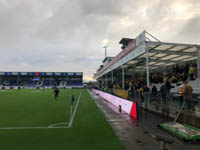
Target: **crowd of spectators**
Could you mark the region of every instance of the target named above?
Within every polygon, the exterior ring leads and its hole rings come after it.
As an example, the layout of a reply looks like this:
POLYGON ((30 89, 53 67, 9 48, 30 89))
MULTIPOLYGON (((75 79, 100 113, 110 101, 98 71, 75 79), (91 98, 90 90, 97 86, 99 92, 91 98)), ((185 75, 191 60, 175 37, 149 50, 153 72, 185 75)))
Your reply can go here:
POLYGON ((183 82, 189 79, 192 80, 194 80, 197 76, 197 64, 195 63, 188 64, 188 63, 184 65, 179 66, 181 65, 174 65, 171 70, 159 73, 152 73, 150 77, 150 81, 153 83, 157 84, 159 83, 163 83, 164 80, 168 79, 173 83, 178 83, 179 81, 183 81, 183 82))
MULTIPOLYGON (((179 109, 183 102, 183 98, 187 100, 192 98, 192 93, 193 89, 192 88, 189 84, 188 80, 195 80, 197 77, 197 65, 194 63, 187 63, 184 65, 177 65, 173 66, 170 70, 162 72, 151 73, 150 76, 150 82, 152 83, 151 90, 149 86, 148 88, 146 82, 146 77, 144 76, 136 77, 125 81, 125 85, 124 89, 129 91, 128 92, 129 98, 130 99, 135 96, 136 92, 139 93, 140 98, 145 102, 145 106, 147 103, 147 101, 150 101, 150 94, 151 96, 151 100, 155 101, 157 100, 161 101, 161 103, 164 107, 169 100, 171 95, 170 90, 173 86, 172 87, 172 83, 177 84, 177 83, 182 85, 183 92, 180 96, 180 92, 179 95, 179 109), (161 84, 161 86, 159 86, 159 90, 157 84, 161 84)), ((122 82, 119 82, 112 85, 111 84, 111 88, 116 89, 122 89, 122 82)), ((187 106, 190 107, 190 105, 189 101, 187 101, 187 106)))
MULTIPOLYGON (((178 83, 180 82, 184 83, 184 81, 189 80, 195 80, 197 77, 197 65, 194 63, 187 63, 184 65, 177 65, 173 66, 170 70, 162 72, 151 73, 150 76, 150 82, 154 84, 178 83)), ((130 78, 132 79, 125 80, 124 87, 125 90, 130 90, 131 86, 134 87, 135 90, 139 90, 140 88, 144 88, 146 85, 146 77, 144 76, 139 76, 141 77, 130 78)), ((115 83, 114 84, 109 86, 109 88, 120 89, 122 89, 122 81, 115 83)))
POLYGON ((74 78, 74 80, 70 80, 55 78, 49 79, 51 78, 39 78, 41 79, 25 77, 23 79, 22 76, 19 80, 16 76, 15 78, 13 77, 5 77, 2 79, 1 77, 0 82, 0 86, 23 86, 27 87, 44 86, 60 86, 58 85, 67 86, 81 86, 82 84, 82 79, 75 80, 74 78))

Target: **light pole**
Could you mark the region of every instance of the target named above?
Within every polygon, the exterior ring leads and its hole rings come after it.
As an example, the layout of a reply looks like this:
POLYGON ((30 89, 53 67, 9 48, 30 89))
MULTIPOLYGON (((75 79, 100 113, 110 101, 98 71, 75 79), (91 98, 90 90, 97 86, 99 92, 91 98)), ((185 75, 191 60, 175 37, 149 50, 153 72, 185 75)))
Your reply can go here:
POLYGON ((109 40, 103 40, 103 47, 105 50, 105 59, 107 56, 107 47, 109 47, 109 40))
POLYGON ((107 46, 102 47, 105 48, 105 59, 107 56, 107 46))

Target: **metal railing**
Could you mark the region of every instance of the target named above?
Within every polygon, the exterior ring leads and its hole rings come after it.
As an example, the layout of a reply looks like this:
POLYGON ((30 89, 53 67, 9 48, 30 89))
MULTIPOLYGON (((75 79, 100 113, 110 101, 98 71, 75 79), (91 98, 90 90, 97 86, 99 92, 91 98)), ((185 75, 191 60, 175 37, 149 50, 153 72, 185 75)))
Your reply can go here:
POLYGON ((179 96, 178 94, 168 92, 164 94, 162 94, 159 92, 155 93, 139 91, 131 91, 133 92, 129 92, 129 100, 137 102, 139 107, 144 109, 145 110, 154 112, 162 115, 166 117, 175 118, 178 114, 180 109, 184 101, 186 103, 182 112, 180 112, 181 114, 179 118, 176 118, 180 121, 186 123, 191 124, 197 127, 200 127, 200 116, 198 116, 198 113, 200 113, 200 96, 196 94, 193 94, 193 96, 191 100, 184 100, 183 96, 179 96))

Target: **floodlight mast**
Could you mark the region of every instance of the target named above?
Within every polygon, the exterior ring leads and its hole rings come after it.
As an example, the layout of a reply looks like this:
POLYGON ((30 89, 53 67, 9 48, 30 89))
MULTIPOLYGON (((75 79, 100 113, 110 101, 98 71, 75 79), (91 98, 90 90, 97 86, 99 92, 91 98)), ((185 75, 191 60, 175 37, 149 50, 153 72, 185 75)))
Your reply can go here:
POLYGON ((104 44, 103 48, 105 49, 105 59, 107 56, 107 49, 109 46, 109 41, 108 40, 104 40, 103 42, 104 44))
POLYGON ((109 47, 105 45, 103 48, 105 48, 105 59, 107 56, 107 47, 109 47))

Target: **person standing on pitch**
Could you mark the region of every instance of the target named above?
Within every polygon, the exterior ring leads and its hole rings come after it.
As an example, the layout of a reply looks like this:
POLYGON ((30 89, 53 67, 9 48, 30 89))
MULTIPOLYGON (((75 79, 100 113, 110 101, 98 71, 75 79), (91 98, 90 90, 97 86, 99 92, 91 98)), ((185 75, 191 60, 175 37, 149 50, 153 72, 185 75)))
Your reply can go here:
POLYGON ((56 86, 54 89, 55 99, 58 99, 59 91, 59 90, 56 86))

